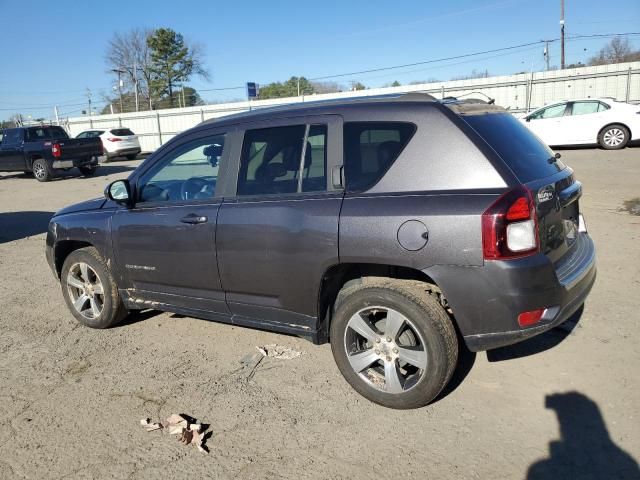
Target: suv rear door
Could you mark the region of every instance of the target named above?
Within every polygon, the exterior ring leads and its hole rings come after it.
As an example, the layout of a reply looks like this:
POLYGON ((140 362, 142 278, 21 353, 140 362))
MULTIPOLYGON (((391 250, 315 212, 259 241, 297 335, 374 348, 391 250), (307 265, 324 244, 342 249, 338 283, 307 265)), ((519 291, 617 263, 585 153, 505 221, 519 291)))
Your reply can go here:
POLYGON ((338 115, 280 119, 243 125, 243 140, 235 175, 237 179, 235 196, 225 198, 218 217, 217 235, 218 263, 228 305, 238 323, 251 323, 251 319, 261 319, 271 323, 274 328, 315 328, 320 280, 327 268, 338 261, 338 224, 343 192, 331 184, 331 172, 342 163, 342 120, 338 115))

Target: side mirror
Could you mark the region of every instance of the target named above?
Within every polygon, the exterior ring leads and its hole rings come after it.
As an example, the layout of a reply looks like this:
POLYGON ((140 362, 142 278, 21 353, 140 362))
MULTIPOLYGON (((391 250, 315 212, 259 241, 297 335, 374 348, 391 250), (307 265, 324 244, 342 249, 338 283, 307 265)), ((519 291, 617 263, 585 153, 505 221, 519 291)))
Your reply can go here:
POLYGON ((526 122, 530 122, 531 118, 530 116, 526 116, 525 119, 526 122))
POLYGON ((104 192, 105 197, 109 200, 116 202, 116 203, 125 205, 129 207, 133 206, 133 200, 131 191, 131 187, 129 181, 125 179, 126 180, 117 180, 113 182, 107 186, 104 192))

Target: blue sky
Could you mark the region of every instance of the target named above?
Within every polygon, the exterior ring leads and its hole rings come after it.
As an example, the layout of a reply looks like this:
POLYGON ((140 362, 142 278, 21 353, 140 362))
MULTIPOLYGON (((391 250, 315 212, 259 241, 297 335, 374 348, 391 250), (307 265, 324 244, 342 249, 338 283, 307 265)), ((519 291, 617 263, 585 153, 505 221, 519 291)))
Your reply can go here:
MULTIPOLYGON (((299 74, 311 78, 415 62, 510 46, 559 36, 559 0, 490 0, 428 1, 398 0, 394 2, 373 0, 304 2, 296 1, 193 1, 171 2, 153 1, 105 2, 57 0, 23 2, 0 0, 3 40, 0 74, 0 119, 17 112, 51 118, 53 105, 58 103, 63 114, 78 115, 86 98, 86 87, 91 89, 94 102, 102 106, 101 93, 109 93, 115 81, 106 71, 104 55, 108 39, 117 31, 125 31, 133 27, 170 27, 204 47, 206 65, 212 74, 210 83, 194 77, 189 84, 199 90, 239 86, 248 81, 266 83, 299 74)), ((486 70, 495 75, 545 67, 541 47, 535 46, 505 53, 409 68, 329 79, 346 84, 356 80, 373 87, 397 80, 403 83, 435 78, 444 80, 476 70, 486 70)), ((614 12, 601 0, 566 0, 566 34, 570 35, 640 31, 640 0, 616 0, 614 12)), ((597 52, 607 39, 568 41, 567 62, 583 61, 597 52)), ((240 90, 200 92, 206 101, 240 98, 245 94, 240 90)), ((559 65, 559 41, 551 45, 551 64, 559 65)), ((631 37, 632 44, 640 49, 640 36, 631 37)))

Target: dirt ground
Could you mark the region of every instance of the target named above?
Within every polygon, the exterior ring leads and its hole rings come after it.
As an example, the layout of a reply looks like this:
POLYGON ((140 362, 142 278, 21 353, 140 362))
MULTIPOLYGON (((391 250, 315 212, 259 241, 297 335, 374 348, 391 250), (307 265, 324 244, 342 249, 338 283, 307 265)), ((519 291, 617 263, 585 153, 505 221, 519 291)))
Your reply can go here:
POLYGON ((581 207, 598 249, 599 277, 578 324, 572 331, 554 330, 527 342, 487 353, 465 354, 450 388, 433 405, 413 411, 395 411, 374 405, 358 395, 339 375, 328 345, 316 346, 302 339, 155 312, 133 315, 123 326, 100 332, 80 326, 66 309, 58 286, 43 257, 46 224, 54 211, 71 203, 101 195, 106 182, 126 176, 138 162, 118 162, 102 166, 94 178, 73 177, 42 184, 24 175, 0 174, 0 479, 13 478, 386 478, 527 479, 548 478, 637 478, 640 455, 640 405, 638 329, 640 325, 640 218, 623 210, 624 202, 640 197, 640 148, 611 152, 592 149, 562 150, 563 157, 585 186, 581 207), (138 424, 141 418, 163 419, 173 412, 188 414, 211 426, 208 456, 158 431, 148 433, 138 424), (239 362, 258 345, 276 343, 306 352, 301 357, 285 360, 265 358, 251 375, 239 362))

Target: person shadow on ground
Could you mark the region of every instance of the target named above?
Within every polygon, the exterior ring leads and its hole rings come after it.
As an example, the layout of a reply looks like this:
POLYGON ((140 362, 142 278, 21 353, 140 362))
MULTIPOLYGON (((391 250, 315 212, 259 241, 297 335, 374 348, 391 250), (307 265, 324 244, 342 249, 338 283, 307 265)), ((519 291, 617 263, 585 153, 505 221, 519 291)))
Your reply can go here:
POLYGON ((568 392, 559 394, 547 395, 545 404, 547 408, 555 410, 560 426, 561 440, 549 442, 550 456, 535 463, 528 469, 527 480, 575 478, 584 479, 640 479, 640 470, 637 462, 627 453, 618 447, 611 439, 598 406, 586 396, 577 392, 568 392))

